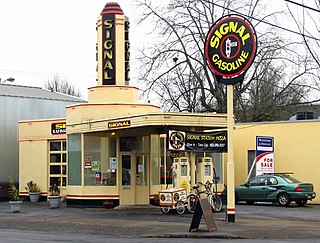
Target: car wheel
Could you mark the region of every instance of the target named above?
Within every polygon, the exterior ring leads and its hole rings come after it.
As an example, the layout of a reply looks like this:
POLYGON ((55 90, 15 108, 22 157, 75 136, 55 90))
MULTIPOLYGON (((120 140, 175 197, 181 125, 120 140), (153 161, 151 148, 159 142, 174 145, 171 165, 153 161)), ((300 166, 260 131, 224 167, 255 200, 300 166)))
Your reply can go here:
POLYGON ((291 199, 289 195, 286 193, 280 193, 278 196, 278 201, 280 205, 285 206, 289 206, 290 202, 291 204, 291 199))
POLYGON ((307 200, 297 200, 295 201, 298 206, 300 207, 304 206, 307 202, 307 200))
POLYGON ((245 202, 247 203, 245 204, 252 205, 256 202, 249 200, 245 202))

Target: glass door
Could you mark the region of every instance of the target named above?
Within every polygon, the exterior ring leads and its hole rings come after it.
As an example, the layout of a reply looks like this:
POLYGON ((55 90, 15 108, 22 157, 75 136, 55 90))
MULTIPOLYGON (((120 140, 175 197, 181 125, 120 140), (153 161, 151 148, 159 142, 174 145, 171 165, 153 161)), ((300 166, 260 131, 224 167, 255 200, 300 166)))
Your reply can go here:
POLYGON ((120 172, 121 170, 120 177, 119 189, 120 195, 120 205, 134 205, 135 203, 135 180, 134 182, 135 174, 135 169, 134 171, 135 166, 133 158, 133 155, 130 153, 121 153, 120 156, 120 172))
POLYGON ((148 158, 147 154, 136 154, 135 159, 136 165, 135 167, 136 171, 135 172, 136 176, 135 183, 136 190, 135 192, 136 204, 149 204, 149 183, 148 162, 148 158))

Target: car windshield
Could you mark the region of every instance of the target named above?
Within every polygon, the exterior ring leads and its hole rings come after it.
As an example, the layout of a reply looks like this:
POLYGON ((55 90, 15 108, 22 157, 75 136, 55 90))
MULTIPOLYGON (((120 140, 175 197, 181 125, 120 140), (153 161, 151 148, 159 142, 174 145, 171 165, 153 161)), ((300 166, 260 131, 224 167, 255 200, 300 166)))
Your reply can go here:
POLYGON ((300 181, 294 178, 289 176, 290 175, 287 175, 283 174, 278 176, 282 177, 286 182, 291 183, 302 183, 300 181))

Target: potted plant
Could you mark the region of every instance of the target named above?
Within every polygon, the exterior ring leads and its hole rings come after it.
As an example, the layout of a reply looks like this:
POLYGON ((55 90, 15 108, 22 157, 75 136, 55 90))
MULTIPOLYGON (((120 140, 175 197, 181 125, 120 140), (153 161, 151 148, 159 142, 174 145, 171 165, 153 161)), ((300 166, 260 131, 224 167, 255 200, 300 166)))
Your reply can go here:
POLYGON ((21 208, 22 202, 20 199, 19 195, 19 191, 18 186, 14 183, 12 178, 10 176, 9 178, 9 190, 8 190, 11 201, 10 199, 9 203, 11 208, 11 212, 20 212, 21 208))
POLYGON ((49 194, 48 199, 50 203, 50 205, 52 209, 59 208, 60 206, 62 196, 60 195, 60 191, 59 187, 55 184, 54 184, 50 186, 49 190, 49 194))
POLYGON ((28 185, 24 188, 29 192, 30 201, 33 202, 37 202, 39 201, 40 193, 40 189, 38 185, 32 181, 30 181, 26 184, 28 185))

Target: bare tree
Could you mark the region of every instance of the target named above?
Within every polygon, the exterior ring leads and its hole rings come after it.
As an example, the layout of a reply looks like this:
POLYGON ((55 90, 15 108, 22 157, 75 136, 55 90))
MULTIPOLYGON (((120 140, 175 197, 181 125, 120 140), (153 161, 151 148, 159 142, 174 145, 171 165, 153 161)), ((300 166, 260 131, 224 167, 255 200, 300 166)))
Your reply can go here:
POLYGON ((70 83, 66 80, 62 79, 58 74, 54 74, 52 79, 50 81, 49 79, 44 83, 44 87, 49 90, 58 92, 66 94, 77 97, 81 97, 81 92, 77 89, 70 83))
MULTIPOLYGON (((320 57, 319 53, 320 45, 320 0, 308 1, 305 2, 306 5, 297 3, 290 0, 286 0, 287 4, 286 4, 288 12, 296 26, 297 30, 300 34, 299 37, 302 41, 305 47, 302 51, 306 52, 309 57, 310 61, 310 65, 313 65, 315 71, 313 76, 310 76, 310 78, 313 82, 313 88, 317 94, 320 90, 320 84, 319 80, 320 72, 320 57)), ((310 101, 310 103, 318 102, 320 100, 316 96, 314 101, 310 101)))
POLYGON ((315 67, 309 63, 311 59, 299 51, 302 41, 285 39, 281 30, 266 24, 267 20, 272 20, 284 13, 276 10, 268 13, 263 0, 178 0, 156 6, 154 1, 146 0, 136 0, 143 11, 141 22, 148 21, 154 24, 152 34, 158 37, 156 42, 148 48, 141 50, 141 72, 140 84, 144 86, 144 95, 157 94, 161 105, 166 110, 172 110, 194 112, 226 112, 226 93, 225 86, 217 82, 215 75, 208 69, 203 52, 206 34, 213 23, 221 16, 232 13, 243 14, 254 24, 258 37, 258 52, 254 63, 248 72, 242 85, 237 87, 235 98, 235 113, 238 121, 256 121, 285 119, 294 111, 296 106, 309 101, 308 94, 316 88, 311 83, 309 79, 314 73, 315 67))
MULTIPOLYGON (((310 7, 307 5, 300 4, 294 5, 293 1, 286 0, 287 2, 287 8, 289 13, 297 27, 304 44, 311 57, 315 62, 315 63, 320 69, 320 57, 318 51, 320 47, 320 0, 314 0, 313 2, 315 7, 310 7), (299 8, 295 12, 293 9, 293 7, 299 8)), ((307 4, 312 4, 312 2, 308 1, 307 4)))

